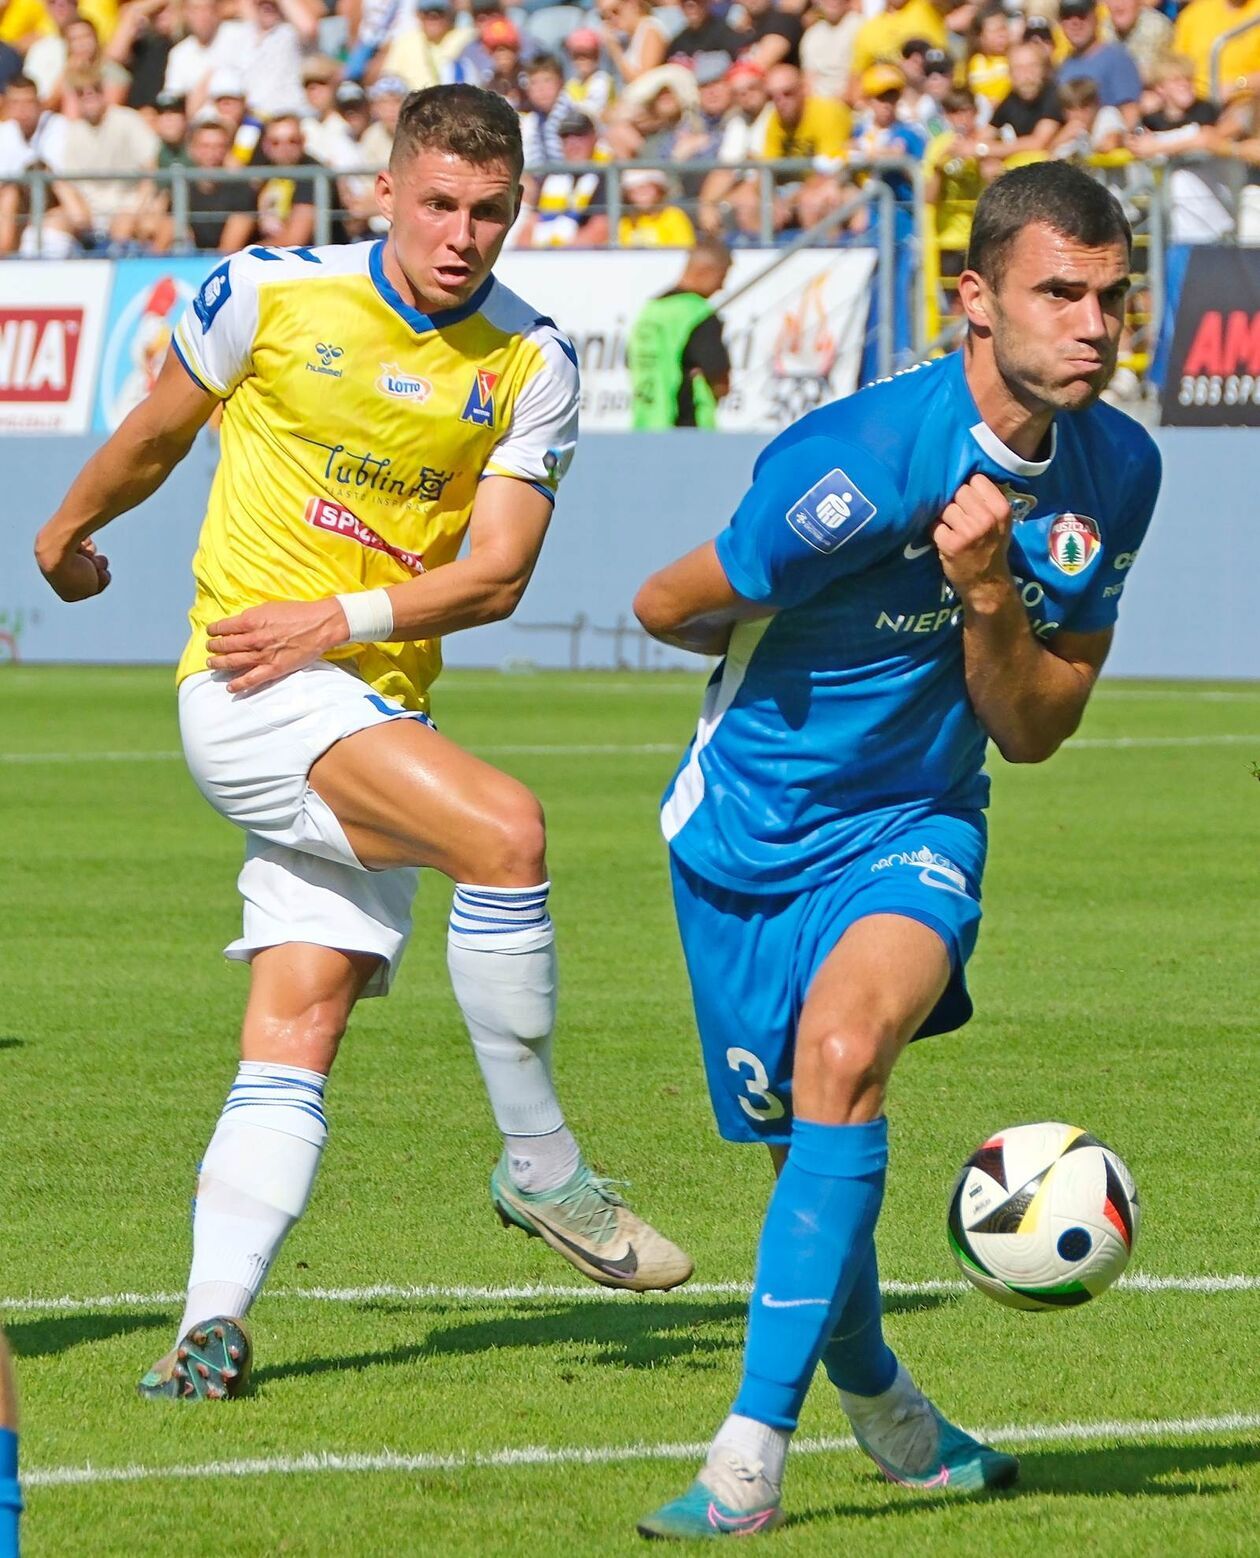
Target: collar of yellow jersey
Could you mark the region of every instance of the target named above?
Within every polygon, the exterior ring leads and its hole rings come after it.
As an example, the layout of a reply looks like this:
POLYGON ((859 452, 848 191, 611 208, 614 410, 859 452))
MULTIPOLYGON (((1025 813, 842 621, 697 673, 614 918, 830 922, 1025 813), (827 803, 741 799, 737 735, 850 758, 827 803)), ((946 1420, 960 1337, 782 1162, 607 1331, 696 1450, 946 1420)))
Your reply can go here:
POLYGON ((372 281, 381 298, 418 334, 438 330, 458 323, 472 315, 482 307, 494 284, 494 275, 488 276, 466 302, 454 308, 425 315, 407 303, 385 274, 384 255, 385 239, 380 239, 373 245, 369 258, 369 270, 372 281))

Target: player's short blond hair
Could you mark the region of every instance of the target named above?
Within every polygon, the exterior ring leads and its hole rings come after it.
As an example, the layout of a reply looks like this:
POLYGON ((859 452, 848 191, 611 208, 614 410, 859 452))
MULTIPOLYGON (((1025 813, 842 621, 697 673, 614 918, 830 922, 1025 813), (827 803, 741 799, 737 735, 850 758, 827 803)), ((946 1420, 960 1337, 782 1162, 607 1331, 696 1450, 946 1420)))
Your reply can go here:
POLYGON ((466 83, 429 87, 409 94, 400 108, 389 166, 395 171, 422 150, 435 150, 455 155, 475 165, 497 162, 507 164, 515 180, 521 176, 524 158, 519 116, 501 95, 466 83))

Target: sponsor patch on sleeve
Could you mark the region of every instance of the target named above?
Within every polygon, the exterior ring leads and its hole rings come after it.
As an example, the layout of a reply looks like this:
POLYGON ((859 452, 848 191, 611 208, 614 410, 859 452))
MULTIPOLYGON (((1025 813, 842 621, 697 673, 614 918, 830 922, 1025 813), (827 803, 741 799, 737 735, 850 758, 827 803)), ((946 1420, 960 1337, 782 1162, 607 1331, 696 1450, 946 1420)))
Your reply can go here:
POLYGON ((193 302, 194 311, 201 325, 203 334, 209 330, 215 316, 231 296, 231 288, 228 262, 224 262, 212 272, 203 284, 193 302))
POLYGON ((876 507, 845 472, 838 467, 831 470, 796 501, 786 513, 787 522, 810 546, 825 554, 833 553, 862 529, 877 512, 876 507))

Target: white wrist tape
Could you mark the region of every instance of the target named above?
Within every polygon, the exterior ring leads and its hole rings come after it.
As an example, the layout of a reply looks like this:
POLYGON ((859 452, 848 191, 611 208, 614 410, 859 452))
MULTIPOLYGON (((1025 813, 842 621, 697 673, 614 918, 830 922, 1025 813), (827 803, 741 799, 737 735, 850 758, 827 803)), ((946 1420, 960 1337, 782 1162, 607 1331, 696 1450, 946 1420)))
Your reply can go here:
POLYGON ((393 608, 386 588, 336 595, 336 599, 342 608, 347 620, 349 631, 346 642, 373 643, 389 642, 394 624, 393 608))

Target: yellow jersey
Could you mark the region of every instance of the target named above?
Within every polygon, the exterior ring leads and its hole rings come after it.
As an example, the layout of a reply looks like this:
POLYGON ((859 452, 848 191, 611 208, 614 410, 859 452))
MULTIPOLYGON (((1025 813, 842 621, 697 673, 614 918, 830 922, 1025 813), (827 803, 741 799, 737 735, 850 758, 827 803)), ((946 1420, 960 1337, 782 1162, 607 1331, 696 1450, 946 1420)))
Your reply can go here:
MULTIPOLYGON (((1200 99, 1212 97, 1214 89, 1210 67, 1213 46, 1222 35, 1245 23, 1260 21, 1260 0, 1242 0, 1242 4, 1231 4, 1229 0, 1190 0, 1177 15, 1173 33, 1173 52, 1191 58, 1195 63, 1195 90, 1200 99)), ((1256 26, 1223 47, 1219 63, 1221 101, 1226 102, 1246 89, 1246 78, 1260 71, 1260 26, 1256 26)))
POLYGON ((846 104, 819 97, 807 96, 796 126, 790 129, 784 125, 777 109, 772 109, 766 125, 761 154, 768 160, 803 158, 819 158, 838 159, 845 155, 851 129, 851 117, 846 104))
POLYGON ((852 74, 859 75, 872 64, 882 60, 900 65, 902 45, 912 38, 921 38, 932 46, 944 49, 947 45, 947 34, 941 11, 929 0, 909 0, 898 10, 886 10, 868 18, 855 35, 851 65, 852 74))
MULTIPOLYGON (((226 402, 221 429, 221 453, 194 562, 196 593, 190 614, 191 636, 178 667, 178 679, 205 669, 207 624, 269 600, 309 600, 399 584, 457 557, 480 480, 488 475, 521 479, 553 499, 576 445, 579 389, 575 349, 556 326, 491 276, 464 306, 427 316, 408 305, 389 281, 383 266, 384 239, 359 244, 291 249, 252 247, 214 269, 174 330, 173 349, 194 380, 226 402)), ((349 662, 377 690, 413 709, 428 709, 428 690, 441 668, 440 642, 435 640, 342 646, 325 658, 349 662)))
POLYGON ((696 234, 691 220, 680 207, 666 206, 655 212, 633 210, 620 217, 618 234, 619 244, 623 247, 640 247, 693 248, 696 242, 696 234))

